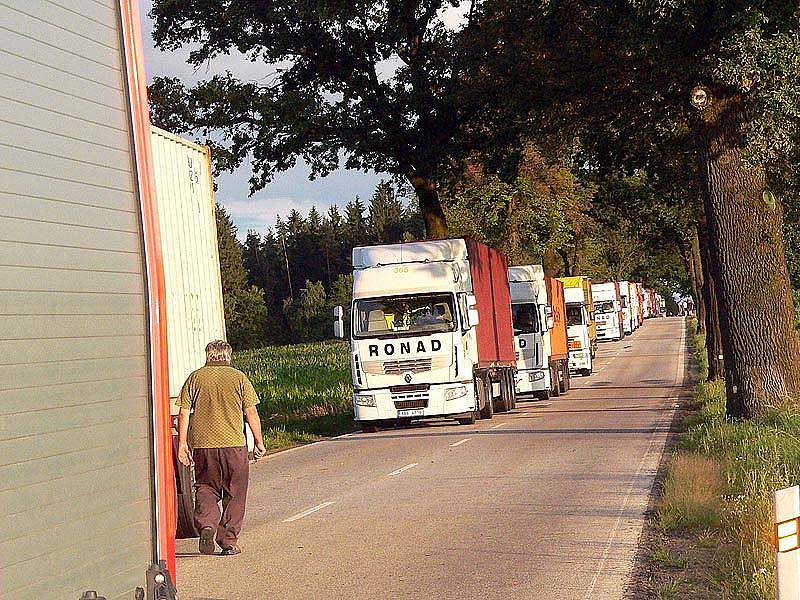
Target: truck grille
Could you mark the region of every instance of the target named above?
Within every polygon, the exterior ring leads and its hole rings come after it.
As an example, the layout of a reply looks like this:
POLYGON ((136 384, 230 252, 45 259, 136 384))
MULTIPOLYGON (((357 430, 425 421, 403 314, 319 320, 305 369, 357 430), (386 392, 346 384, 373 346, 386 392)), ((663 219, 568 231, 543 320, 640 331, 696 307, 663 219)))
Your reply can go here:
POLYGON ((385 361, 383 364, 383 368, 384 374, 388 375, 399 374, 408 372, 415 373, 420 373, 430 371, 432 367, 432 358, 422 358, 420 359, 414 359, 390 361, 385 361))
POLYGON ((394 401, 395 408, 398 410, 420 408, 427 408, 428 404, 428 398, 417 398, 419 399, 397 400, 394 401))

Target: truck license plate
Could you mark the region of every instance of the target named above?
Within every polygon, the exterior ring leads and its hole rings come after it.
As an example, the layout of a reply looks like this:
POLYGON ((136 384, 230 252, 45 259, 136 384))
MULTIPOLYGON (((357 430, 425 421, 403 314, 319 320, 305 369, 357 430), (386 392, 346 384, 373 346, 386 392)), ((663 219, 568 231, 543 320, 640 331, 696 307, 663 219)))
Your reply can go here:
POLYGON ((398 418, 423 416, 424 412, 423 409, 409 409, 407 410, 398 410, 397 414, 398 418))

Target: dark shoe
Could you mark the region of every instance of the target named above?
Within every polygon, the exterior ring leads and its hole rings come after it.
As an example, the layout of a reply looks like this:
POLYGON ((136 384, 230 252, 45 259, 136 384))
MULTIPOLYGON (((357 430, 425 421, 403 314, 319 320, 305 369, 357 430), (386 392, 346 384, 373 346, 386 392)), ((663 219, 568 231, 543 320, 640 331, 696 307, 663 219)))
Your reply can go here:
POLYGON ((233 545, 222 549, 221 555, 226 556, 230 556, 239 554, 242 552, 241 548, 236 545, 233 545))
POLYGON ((199 548, 199 553, 206 555, 210 555, 215 553, 215 541, 214 543, 215 531, 210 527, 203 527, 200 533, 199 548))

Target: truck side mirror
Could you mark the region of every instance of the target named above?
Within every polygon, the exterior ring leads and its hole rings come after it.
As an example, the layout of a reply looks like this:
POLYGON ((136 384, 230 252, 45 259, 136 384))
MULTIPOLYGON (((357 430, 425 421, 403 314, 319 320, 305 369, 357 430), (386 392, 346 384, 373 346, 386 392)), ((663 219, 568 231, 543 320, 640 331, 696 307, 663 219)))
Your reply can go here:
POLYGON ((468 325, 470 328, 478 325, 480 321, 479 315, 477 307, 477 298, 473 295, 467 295, 467 306, 468 308, 467 313, 468 325))
POLYGON ((334 336, 343 340, 344 336, 344 323, 343 318, 344 314, 344 310, 342 306, 336 306, 333 311, 334 317, 335 318, 334 325, 334 336))
POLYGON ((545 321, 547 329, 549 330, 554 328, 554 323, 553 310, 552 306, 545 306, 545 321))

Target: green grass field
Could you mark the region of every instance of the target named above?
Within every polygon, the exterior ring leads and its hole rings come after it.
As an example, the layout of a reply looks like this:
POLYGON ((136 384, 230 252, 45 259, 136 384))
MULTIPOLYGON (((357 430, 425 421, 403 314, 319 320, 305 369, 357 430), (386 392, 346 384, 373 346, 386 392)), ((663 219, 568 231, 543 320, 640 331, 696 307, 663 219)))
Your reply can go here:
POLYGON ((352 410, 352 393, 348 344, 337 341, 271 347, 235 352, 232 365, 243 371, 252 380, 260 399, 259 409, 265 433, 265 440, 268 450, 275 450, 313 441, 352 430, 354 426, 352 410))

